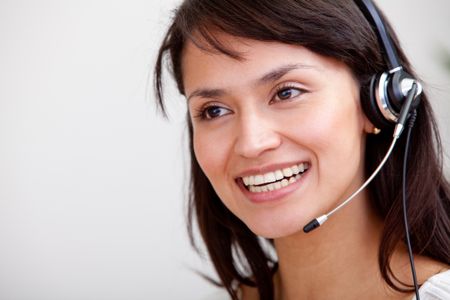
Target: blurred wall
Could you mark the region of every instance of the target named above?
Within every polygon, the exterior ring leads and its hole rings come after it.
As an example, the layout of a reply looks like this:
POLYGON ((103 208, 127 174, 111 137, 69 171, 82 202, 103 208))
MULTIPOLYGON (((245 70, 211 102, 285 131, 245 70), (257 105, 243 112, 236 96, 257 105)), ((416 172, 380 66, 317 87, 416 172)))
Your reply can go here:
MULTIPOLYGON (((0 299, 11 300, 190 299, 194 300, 211 292, 213 288, 193 272, 198 269, 213 275, 210 265, 193 253, 186 237, 184 214, 185 200, 185 172, 182 165, 187 161, 183 99, 177 95, 173 87, 169 90, 171 122, 164 121, 155 111, 151 91, 151 70, 157 47, 177 1, 61 0, 1 0, 0 6, 0 299)), ((445 69, 439 58, 442 49, 450 50, 450 6, 447 0, 420 1, 416 0, 379 1, 390 18, 418 72, 427 83, 441 127, 447 152, 450 148, 450 71, 445 69)))

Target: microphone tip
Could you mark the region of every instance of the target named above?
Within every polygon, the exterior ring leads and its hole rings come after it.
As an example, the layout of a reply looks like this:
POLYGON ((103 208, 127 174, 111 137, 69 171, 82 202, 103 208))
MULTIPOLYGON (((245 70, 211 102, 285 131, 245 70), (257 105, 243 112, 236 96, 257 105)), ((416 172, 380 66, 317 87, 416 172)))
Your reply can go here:
POLYGON ((315 229, 320 226, 329 219, 327 215, 323 215, 319 217, 315 219, 314 219, 304 226, 303 230, 306 234, 307 233, 315 229))
POLYGON ((318 220, 316 219, 311 220, 308 224, 307 224, 303 227, 303 231, 306 233, 308 233, 313 230, 320 226, 320 224, 318 220))

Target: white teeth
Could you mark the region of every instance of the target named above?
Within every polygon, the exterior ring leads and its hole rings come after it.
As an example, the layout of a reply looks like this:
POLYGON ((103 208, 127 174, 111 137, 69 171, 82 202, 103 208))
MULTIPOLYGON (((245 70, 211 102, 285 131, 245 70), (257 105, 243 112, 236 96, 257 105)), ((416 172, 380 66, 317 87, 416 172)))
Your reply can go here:
MULTIPOLYGON (((278 170, 264 174, 259 174, 251 176, 246 176, 242 178, 244 185, 248 187, 255 186, 260 186, 264 184, 275 183, 285 178, 288 183, 289 183, 288 179, 293 177, 298 180, 300 177, 297 178, 299 175, 309 168, 309 164, 305 162, 306 163, 301 163, 297 165, 294 165, 290 167, 278 170)), ((277 187, 274 185, 274 189, 277 187)))
POLYGON ((289 180, 285 178, 285 179, 264 185, 259 186, 251 185, 248 188, 250 192, 254 193, 258 193, 272 191, 280 189, 294 183, 299 179, 302 177, 299 173, 298 175, 290 177, 289 180))
POLYGON ((264 183, 264 176, 262 175, 257 175, 255 176, 254 177, 254 185, 259 185, 264 183))
POLYGON ((283 173, 284 177, 291 177, 293 174, 293 170, 290 168, 285 168, 284 170, 283 168, 283 173))
POLYGON ((279 189, 282 188, 281 182, 278 181, 274 183, 275 189, 279 189))
POLYGON ((299 165, 299 172, 303 172, 305 168, 305 163, 304 165, 303 163, 299 165))
POLYGON ((264 177, 264 181, 267 183, 274 182, 276 181, 276 177, 274 173, 272 172, 265 174, 264 177))
POLYGON ((276 180, 281 180, 284 176, 281 170, 277 170, 276 172, 275 170, 275 174, 276 180))
POLYGON ((250 186, 249 190, 252 192, 257 193, 258 193, 262 192, 262 188, 259 186, 250 186))

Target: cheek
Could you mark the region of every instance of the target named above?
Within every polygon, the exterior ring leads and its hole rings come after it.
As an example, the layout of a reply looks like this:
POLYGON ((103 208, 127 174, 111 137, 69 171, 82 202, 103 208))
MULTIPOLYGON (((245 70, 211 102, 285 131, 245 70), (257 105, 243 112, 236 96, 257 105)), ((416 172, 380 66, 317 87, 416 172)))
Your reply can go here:
POLYGON ((342 148, 342 152, 347 152, 356 141, 363 131, 363 125, 357 109, 354 105, 344 105, 346 104, 335 105, 327 103, 323 103, 322 105, 303 110, 298 113, 294 112, 288 116, 284 115, 284 118, 280 122, 286 130, 284 131, 291 133, 289 138, 303 144, 314 152, 329 152, 336 148, 334 151, 342 148))
POLYGON ((197 133, 194 129, 193 143, 194 151, 197 160, 201 168, 212 184, 216 187, 216 183, 222 176, 226 167, 227 157, 227 146, 225 142, 227 140, 224 138, 219 138, 214 135, 204 131, 200 130, 197 133))
POLYGON ((213 169, 215 164, 216 164, 216 160, 214 158, 211 154, 210 148, 207 141, 196 133, 194 133, 193 139, 193 143, 194 153, 197 160, 201 168, 207 177, 208 177, 209 171, 207 170, 213 169))
POLYGON ((234 183, 234 179, 228 176, 227 169, 229 162, 230 151, 232 144, 230 141, 230 137, 225 134, 217 134, 209 132, 203 132, 201 131, 194 134, 193 141, 193 146, 195 155, 200 167, 208 179, 216 193, 226 207, 233 212, 236 212, 236 203, 232 200, 236 198, 232 196, 232 186, 234 183))
POLYGON ((322 120, 316 124, 316 128, 312 127, 308 129, 308 139, 315 142, 315 153, 318 159, 318 164, 321 186, 326 187, 328 191, 333 193, 339 191, 338 196, 336 199, 340 198, 339 194, 346 195, 353 189, 355 184, 359 184, 363 179, 364 151, 364 127, 363 118, 358 106, 351 102, 347 101, 328 110, 324 110, 322 120))
MULTIPOLYGON (((311 151, 314 159, 322 175, 326 174, 328 178, 334 178, 333 182, 338 181, 344 174, 350 176, 359 170, 360 164, 362 160, 364 140, 364 117, 356 101, 358 100, 347 93, 345 98, 338 99, 334 96, 335 101, 327 101, 303 114, 303 118, 293 116, 287 119, 285 125, 289 126, 292 135, 291 139, 298 141, 311 151)), ((324 99, 330 99, 334 95, 330 95, 324 99)))
POLYGON ((316 109, 316 113, 312 115, 311 119, 307 121, 306 128, 306 132, 311 133, 311 135, 315 135, 321 145, 326 148, 333 147, 345 148, 345 145, 358 144, 361 136, 364 131, 364 117, 358 102, 360 99, 353 94, 348 92, 342 92, 335 95, 329 93, 323 96, 326 99, 334 99, 323 103, 316 109))

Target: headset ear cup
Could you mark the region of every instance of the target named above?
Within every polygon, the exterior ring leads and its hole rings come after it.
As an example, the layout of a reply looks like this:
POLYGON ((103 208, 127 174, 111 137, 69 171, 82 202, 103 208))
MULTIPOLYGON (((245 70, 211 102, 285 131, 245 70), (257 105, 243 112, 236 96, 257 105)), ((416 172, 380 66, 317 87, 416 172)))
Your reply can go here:
POLYGON ((380 75, 376 74, 371 78, 369 87, 366 86, 361 88, 361 92, 360 94, 362 107, 367 117, 372 123, 376 127, 380 129, 387 129, 393 127, 393 123, 389 122, 382 114, 378 106, 376 95, 377 91, 377 87, 379 83, 380 79, 380 75))
MULTIPOLYGON (((394 73, 388 83, 387 88, 387 92, 389 96, 389 102, 393 110, 399 115, 407 95, 404 94, 402 83, 410 81, 412 87, 412 82, 417 82, 412 75, 403 70, 394 73)), ((416 97, 411 106, 411 111, 417 108, 419 101, 420 97, 416 97)), ((421 90, 417 93, 420 94, 421 90)))

